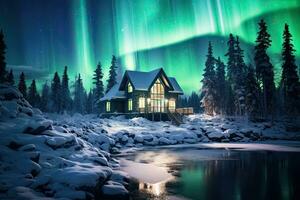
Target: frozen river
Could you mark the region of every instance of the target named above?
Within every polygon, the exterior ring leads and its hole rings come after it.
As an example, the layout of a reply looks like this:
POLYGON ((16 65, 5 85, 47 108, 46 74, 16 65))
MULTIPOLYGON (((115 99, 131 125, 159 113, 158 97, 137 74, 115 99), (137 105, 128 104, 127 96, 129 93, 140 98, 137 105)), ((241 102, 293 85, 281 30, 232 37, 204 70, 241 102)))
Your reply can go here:
POLYGON ((121 163, 121 169, 137 180, 130 185, 130 194, 133 199, 193 199, 197 200, 226 199, 234 200, 245 199, 300 199, 300 143, 294 143, 278 142, 275 144, 227 144, 214 143, 169 147, 153 149, 145 149, 131 153, 122 156, 121 163))

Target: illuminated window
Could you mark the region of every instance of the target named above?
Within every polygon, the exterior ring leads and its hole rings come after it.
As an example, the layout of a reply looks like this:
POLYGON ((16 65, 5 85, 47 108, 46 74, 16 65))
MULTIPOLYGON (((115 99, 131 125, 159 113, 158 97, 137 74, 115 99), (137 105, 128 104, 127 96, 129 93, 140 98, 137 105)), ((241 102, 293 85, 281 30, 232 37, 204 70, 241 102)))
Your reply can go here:
POLYGON ((128 111, 132 111, 132 99, 128 99, 128 111))
POLYGON ((129 93, 133 92, 133 88, 131 84, 130 83, 129 81, 128 86, 128 93, 129 93))
POLYGON ((139 108, 145 108, 145 98, 144 97, 140 97, 139 100, 139 108))
POLYGON ((174 99, 170 99, 168 102, 168 107, 170 112, 175 112, 176 106, 176 100, 174 99))
POLYGON ((107 101, 106 104, 106 111, 109 112, 110 112, 111 106, 110 101, 107 101))
POLYGON ((152 85, 151 92, 151 102, 150 100, 151 106, 151 112, 164 112, 165 105, 164 104, 164 87, 160 80, 161 79, 157 79, 153 86, 152 85))
POLYGON ((144 113, 145 111, 145 98, 144 97, 140 97, 139 100, 139 112, 144 113))

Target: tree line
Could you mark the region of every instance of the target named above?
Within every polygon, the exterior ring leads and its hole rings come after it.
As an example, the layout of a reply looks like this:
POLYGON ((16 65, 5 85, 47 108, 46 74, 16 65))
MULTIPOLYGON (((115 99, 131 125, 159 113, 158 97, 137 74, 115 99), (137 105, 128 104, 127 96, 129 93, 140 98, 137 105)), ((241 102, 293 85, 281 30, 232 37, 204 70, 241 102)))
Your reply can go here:
POLYGON ((4 41, 4 36, 3 31, 0 31, 0 83, 8 84, 17 87, 27 101, 34 107, 36 107, 45 112, 67 113, 74 113, 76 112, 84 114, 95 113, 99 113, 103 111, 103 107, 99 100, 109 90, 116 84, 116 78, 117 60, 115 56, 112 56, 112 59, 109 72, 109 76, 107 80, 107 86, 105 91, 103 80, 103 71, 100 61, 97 65, 93 75, 93 87, 88 92, 84 89, 82 78, 80 74, 77 75, 72 85, 70 85, 70 81, 68 73, 68 68, 66 65, 61 78, 58 72, 54 72, 53 78, 50 84, 46 81, 42 86, 41 94, 38 91, 36 85, 36 81, 32 80, 31 84, 27 88, 25 73, 23 72, 20 74, 18 83, 15 82, 12 68, 9 72, 6 69, 5 55, 6 51, 6 45, 4 41))
POLYGON ((244 60, 244 53, 240 46, 239 37, 230 33, 227 45, 228 49, 226 54, 227 60, 226 65, 219 57, 215 58, 213 51, 213 45, 209 42, 202 82, 201 95, 201 104, 206 114, 213 115, 217 114, 243 116, 248 116, 251 120, 264 119, 273 119, 278 116, 283 114, 288 117, 299 116, 300 112, 300 85, 294 52, 295 50, 292 41, 292 36, 289 30, 289 26, 285 23, 283 34, 281 79, 278 87, 275 86, 274 73, 274 69, 267 51, 271 44, 271 37, 268 31, 266 22, 262 20, 258 23, 259 29, 255 43, 254 52, 254 63, 246 64, 244 60))

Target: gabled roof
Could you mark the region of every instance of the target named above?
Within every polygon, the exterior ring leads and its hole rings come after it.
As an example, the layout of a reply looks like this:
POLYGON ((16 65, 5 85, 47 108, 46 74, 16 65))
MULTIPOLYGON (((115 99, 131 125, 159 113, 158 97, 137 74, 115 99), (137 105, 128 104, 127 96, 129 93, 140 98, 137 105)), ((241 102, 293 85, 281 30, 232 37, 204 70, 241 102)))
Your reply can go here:
POLYGON ((142 91, 148 91, 153 84, 156 79, 161 75, 164 77, 163 81, 172 91, 173 89, 172 85, 171 83, 167 76, 162 68, 161 68, 147 72, 133 71, 127 70, 124 75, 120 85, 120 90, 125 90, 126 86, 127 80, 131 83, 135 90, 142 91))
POLYGON ((169 77, 167 76, 162 68, 161 68, 147 72, 134 71, 126 70, 121 82, 112 87, 104 97, 99 100, 102 101, 116 99, 121 99, 126 98, 125 93, 125 89, 127 85, 126 85, 128 81, 130 82, 135 90, 142 91, 146 91, 150 90, 150 88, 154 83, 158 77, 162 77, 162 80, 167 87, 169 88, 169 92, 172 93, 183 94, 183 91, 174 77, 169 77))
POLYGON ((105 94, 106 95, 99 100, 102 101, 116 99, 122 99, 127 97, 125 97, 125 93, 124 91, 120 91, 119 89, 119 85, 121 84, 118 83, 116 84, 105 94))
POLYGON ((169 77, 169 79, 174 89, 175 90, 168 91, 171 93, 176 93, 183 94, 183 90, 182 89, 175 78, 173 77, 169 77))

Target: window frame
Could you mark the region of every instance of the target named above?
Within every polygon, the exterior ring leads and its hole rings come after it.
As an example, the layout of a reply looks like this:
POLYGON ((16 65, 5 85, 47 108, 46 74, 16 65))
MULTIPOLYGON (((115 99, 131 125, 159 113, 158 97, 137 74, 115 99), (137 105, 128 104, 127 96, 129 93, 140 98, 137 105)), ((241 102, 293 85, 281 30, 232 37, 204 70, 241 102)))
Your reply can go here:
POLYGON ((106 103, 106 112, 111 112, 111 103, 112 102, 108 101, 106 103))
POLYGON ((133 107, 132 103, 132 99, 130 99, 132 98, 128 99, 128 102, 127 107, 128 105, 127 109, 128 107, 128 111, 132 111, 133 107))
POLYGON ((131 83, 129 82, 128 81, 127 87, 127 91, 128 93, 132 93, 133 91, 133 87, 131 83))

